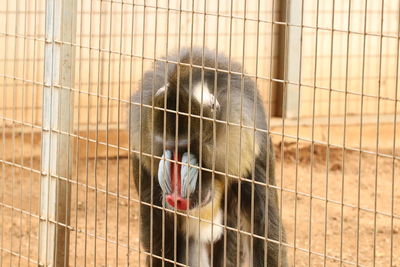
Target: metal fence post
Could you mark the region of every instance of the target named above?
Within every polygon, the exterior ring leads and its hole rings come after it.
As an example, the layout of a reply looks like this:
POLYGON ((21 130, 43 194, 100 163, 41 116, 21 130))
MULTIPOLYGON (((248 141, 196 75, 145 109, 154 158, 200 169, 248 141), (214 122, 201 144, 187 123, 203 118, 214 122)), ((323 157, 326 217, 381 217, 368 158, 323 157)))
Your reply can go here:
POLYGON ((72 165, 72 145, 71 134, 73 130, 73 93, 71 89, 74 83, 75 42, 76 28, 76 0, 46 0, 46 7, 45 51, 44 60, 44 74, 42 126, 42 153, 40 193, 39 266, 68 266, 69 230, 68 231, 70 207, 70 180, 72 165))
POLYGON ((302 30, 301 23, 302 25, 302 1, 298 0, 289 0, 289 4, 287 8, 289 8, 287 22, 288 20, 287 53, 286 76, 287 83, 286 88, 287 90, 284 101, 284 107, 283 116, 286 118, 297 118, 299 114, 298 113, 298 99, 300 96, 300 86, 301 78, 299 74, 300 72, 301 54, 302 44, 301 40, 302 30))

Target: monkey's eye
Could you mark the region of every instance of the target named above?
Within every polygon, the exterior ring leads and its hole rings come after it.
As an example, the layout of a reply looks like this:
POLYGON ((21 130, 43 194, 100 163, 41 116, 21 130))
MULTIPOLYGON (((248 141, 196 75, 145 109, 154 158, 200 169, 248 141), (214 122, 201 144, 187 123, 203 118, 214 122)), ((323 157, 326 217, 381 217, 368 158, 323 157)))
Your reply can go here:
POLYGON ((210 108, 214 110, 218 110, 220 107, 218 100, 215 97, 210 91, 207 85, 208 84, 197 83, 193 88, 193 97, 201 104, 209 106, 210 108))
POLYGON ((154 96, 157 97, 160 95, 165 93, 166 92, 167 92, 169 85, 169 83, 167 83, 167 84, 157 90, 154 96))
POLYGON ((214 96, 215 95, 210 94, 210 105, 212 110, 214 110, 219 111, 220 107, 220 105, 218 101, 214 96))

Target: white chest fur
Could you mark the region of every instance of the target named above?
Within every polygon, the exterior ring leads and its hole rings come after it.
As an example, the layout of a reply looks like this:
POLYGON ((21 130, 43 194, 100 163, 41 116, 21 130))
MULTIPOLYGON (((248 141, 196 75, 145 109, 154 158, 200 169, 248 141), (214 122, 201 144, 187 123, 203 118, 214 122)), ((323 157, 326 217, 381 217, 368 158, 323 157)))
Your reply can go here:
POLYGON ((209 246, 208 245, 220 239, 223 233, 223 229, 222 224, 223 217, 222 210, 219 210, 215 216, 212 222, 199 221, 198 219, 192 218, 189 221, 188 234, 191 240, 189 247, 189 263, 191 267, 210 267, 210 256, 208 250, 209 246))

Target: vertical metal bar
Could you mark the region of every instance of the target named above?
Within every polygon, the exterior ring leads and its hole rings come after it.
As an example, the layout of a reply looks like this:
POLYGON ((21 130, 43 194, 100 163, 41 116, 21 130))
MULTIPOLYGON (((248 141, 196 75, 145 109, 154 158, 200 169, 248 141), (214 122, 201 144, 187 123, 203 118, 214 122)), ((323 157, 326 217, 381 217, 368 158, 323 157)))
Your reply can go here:
POLYGON ((315 126, 316 104, 316 89, 317 80, 318 52, 318 44, 319 40, 318 36, 319 18, 320 2, 321 1, 317 0, 316 7, 315 30, 314 59, 313 85, 312 111, 311 139, 310 164, 310 186, 309 197, 310 195, 309 204, 309 225, 308 234, 309 238, 308 243, 308 258, 309 266, 311 266, 311 259, 312 229, 312 219, 313 213, 312 215, 313 203, 313 191, 314 169, 314 162, 315 156, 314 158, 315 140, 315 126))
POLYGON ((340 226, 340 266, 343 266, 343 245, 344 223, 344 206, 345 174, 345 167, 346 151, 345 147, 346 147, 347 123, 347 103, 348 99, 349 69, 349 64, 350 42, 350 36, 351 14, 351 5, 353 1, 349 0, 348 5, 347 27, 346 54, 345 73, 344 96, 344 110, 343 135, 342 160, 341 165, 342 163, 341 194, 341 198, 340 202, 341 204, 340 219, 341 217, 340 226))
MULTIPOLYGON (((85 152, 86 150, 85 157, 85 166, 86 170, 85 177, 85 213, 84 232, 85 236, 84 237, 84 255, 87 255, 88 245, 88 210, 89 188, 89 149, 90 127, 90 118, 91 99, 90 95, 91 85, 92 63, 92 55, 91 50, 89 50, 88 61, 88 85, 87 89, 88 93, 87 100, 86 105, 87 103, 87 112, 86 123, 87 121, 86 130, 86 136, 85 152)), ((90 47, 92 43, 93 32, 93 28, 92 27, 94 23, 93 1, 92 0, 90 4, 89 23, 89 36, 88 41, 90 47)), ((85 257, 83 266, 87 266, 87 257, 85 257)), ((96 209, 95 211, 95 217, 97 216, 96 209)), ((100 20, 101 18, 101 9, 100 11, 100 20)), ((100 22, 101 25, 101 19, 100 22)))
MULTIPOLYGON (((79 77, 77 80, 78 92, 77 113, 77 129, 76 131, 78 135, 80 134, 81 106, 81 96, 82 92, 80 88, 82 88, 82 64, 83 60, 82 51, 82 38, 80 35, 79 41, 79 45, 77 42, 77 46, 79 46, 79 55, 76 60, 79 62, 78 73, 79 77)), ((76 174, 75 197, 75 228, 78 229, 79 211, 78 212, 79 194, 79 188, 78 183, 79 185, 80 171, 81 163, 79 159, 81 150, 79 143, 79 136, 77 138, 77 143, 76 150, 74 151, 76 163, 76 174)), ((78 235, 78 231, 75 231, 74 239, 74 266, 77 266, 78 235)), ((83 0, 80 0, 80 19, 79 32, 82 36, 83 28, 83 20, 84 16, 83 7, 83 0)), ((85 207, 87 204, 85 201, 85 207)))
MULTIPOLYGON (((193 81, 193 44, 194 32, 194 28, 195 0, 191 0, 191 12, 190 37, 190 56, 189 60, 190 64, 189 73, 189 88, 188 121, 188 129, 190 129, 191 129, 192 108, 191 101, 192 103, 193 81)), ((189 234, 187 231, 185 238, 186 238, 185 243, 186 241, 186 249, 185 253, 186 255, 185 259, 185 263, 188 267, 189 263, 189 252, 190 248, 189 239, 189 234)), ((188 153, 190 156, 191 150, 191 142, 188 142, 188 153)), ((190 218, 186 218, 186 226, 188 230, 189 228, 190 218)), ((189 130, 188 133, 188 140, 191 140, 191 131, 189 130)), ((190 159, 187 161, 190 162, 190 159)), ((198 171, 201 172, 201 169, 198 171)))
POLYGON ((302 28, 298 26, 300 26, 302 18, 301 9, 302 4, 301 0, 289 0, 288 12, 289 12, 287 21, 288 23, 288 42, 287 40, 288 48, 286 61, 291 64, 286 64, 287 71, 286 72, 286 78, 289 83, 286 84, 286 88, 287 92, 283 101, 283 102, 287 104, 283 107, 282 116, 289 118, 298 118, 298 104, 299 92, 297 84, 300 84, 301 77, 298 77, 300 67, 301 42, 301 38, 302 28))
MULTIPOLYGON (((206 36, 207 10, 207 0, 204 0, 203 11, 203 25, 202 34, 201 57, 201 97, 200 104, 201 102, 200 110, 200 114, 199 137, 199 178, 198 176, 199 186, 198 196, 201 200, 202 190, 202 175, 203 165, 202 161, 203 161, 202 153, 203 143, 202 144, 203 138, 203 134, 204 112, 203 100, 204 80, 205 54, 205 48, 206 44, 205 42, 206 36)), ((198 212, 198 227, 198 239, 196 240, 197 244, 197 250, 198 248, 197 254, 197 263, 200 267, 201 251, 201 247, 200 240, 201 232, 200 228, 201 224, 201 214, 202 213, 198 212)), ((212 209, 211 216, 213 222, 213 209, 212 209)), ((193 68, 193 66, 190 67, 193 68)))
MULTIPOLYGON (((98 41, 98 49, 99 49, 97 57, 97 77, 95 97, 96 97, 95 110, 96 115, 95 138, 94 166, 94 186, 95 198, 94 203, 95 207, 94 216, 94 240, 93 253, 94 266, 96 266, 97 260, 97 254, 98 230, 98 214, 99 212, 98 207, 99 193, 99 189, 98 168, 99 159, 98 155, 99 149, 99 126, 101 118, 101 107, 100 98, 103 78, 100 69, 102 66, 103 61, 102 54, 102 37, 105 37, 101 34, 102 26, 103 28, 102 20, 106 15, 103 9, 103 3, 105 2, 100 1, 99 19, 99 23, 98 30, 99 34, 98 41)), ((88 120, 88 128, 90 126, 88 120)))
MULTIPOLYGON (((18 66, 17 57, 18 57, 17 52, 17 46, 14 50, 13 61, 13 76, 14 78, 12 84, 12 88, 8 89, 12 92, 12 121, 11 132, 12 154, 11 161, 14 165, 16 162, 16 136, 17 128, 16 130, 17 120, 17 87, 19 86, 15 77, 17 77, 17 70, 18 66)), ((15 3, 15 17, 14 21, 15 25, 14 26, 13 41, 16 46, 18 42, 17 36, 19 29, 19 25, 18 21, 19 15, 19 9, 18 0, 15 3)), ((16 168, 12 168, 11 175, 11 206, 15 208, 15 200, 14 202, 16 184, 15 180, 16 174, 16 168)), ((9 233, 10 237, 10 249, 11 253, 10 257, 9 266, 11 267, 13 262, 13 251, 15 235, 14 237, 11 230, 9 233)), ((14 215, 15 211, 11 209, 11 222, 14 223, 14 215)))
POLYGON ((41 180, 40 187, 40 212, 39 247, 39 265, 44 266, 68 266, 69 233, 67 227, 69 223, 70 193, 70 184, 68 180, 70 178, 72 165, 71 138, 73 115, 73 94, 71 90, 74 80, 75 47, 71 44, 75 42, 76 10, 76 0, 46 0, 46 21, 44 67, 43 108, 41 180))
MULTIPOLYGON (((394 214, 395 208, 394 210, 395 204, 395 189, 396 157, 396 145, 397 125, 398 107, 397 103, 398 99, 399 71, 399 64, 400 54, 399 50, 400 46, 400 42, 397 40, 396 59, 396 67, 395 92, 394 112, 393 131, 392 156, 391 192, 391 204, 390 233, 391 231, 390 240, 390 262, 389 266, 393 266, 394 254, 394 218, 395 212, 394 214)), ((397 27, 397 36, 400 36, 400 20, 398 20, 397 27)), ((400 19, 400 4, 399 2, 397 15, 400 19)))
MULTIPOLYGON (((25 117, 25 111, 28 110, 28 106, 25 105, 26 94, 25 93, 27 90, 27 82, 28 78, 24 77, 27 75, 25 69, 26 69, 27 57, 26 46, 27 48, 27 19, 28 13, 27 11, 28 7, 27 0, 25 0, 24 6, 24 10, 23 17, 24 15, 23 24, 24 33, 23 36, 23 46, 22 51, 23 55, 22 60, 22 89, 20 101, 21 101, 21 123, 20 128, 21 134, 20 138, 21 146, 20 161, 22 166, 25 166, 26 163, 24 159, 26 153, 24 149, 24 145, 25 133, 24 129, 25 117)), ((24 191, 22 182, 20 182, 20 186, 19 190, 20 198, 19 200, 21 211, 19 211, 19 233, 18 262, 18 266, 22 265, 21 264, 22 248, 22 241, 23 233, 22 235, 23 219, 23 207, 22 207, 24 191)), ((22 181, 23 179, 23 173, 24 172, 20 171, 19 176, 19 180, 22 181)), ((18 13, 22 13, 21 11, 17 10, 18 13)))
MULTIPOLYGON (((131 212, 131 183, 132 175, 131 152, 132 154, 131 147, 131 134, 132 128, 131 117, 132 101, 130 100, 128 105, 129 109, 128 118, 128 150, 129 148, 128 157, 128 190, 127 213, 128 220, 127 235, 127 262, 130 263, 130 249, 131 251, 130 244, 131 240, 130 237, 131 231, 130 227, 131 223, 130 224, 131 212)), ((135 6, 133 3, 130 10, 132 15, 131 22, 131 32, 129 56, 130 56, 129 67, 129 96, 133 95, 132 94, 132 75, 131 74, 133 70, 133 60, 134 38, 134 29, 135 25, 134 21, 135 17, 135 6)), ((140 258, 138 266, 140 267, 140 258)), ((139 201, 139 206, 141 204, 139 201)), ((140 219, 139 222, 140 224, 140 219)))
MULTIPOLYGON (((283 115, 283 111, 285 108, 286 103, 287 87, 286 89, 287 83, 287 73, 288 69, 287 66, 289 62, 287 59, 288 57, 288 42, 285 40, 288 40, 288 32, 289 32, 287 20, 289 16, 289 9, 287 8, 289 5, 291 0, 286 0, 284 5, 285 9, 285 22, 286 20, 285 27, 284 35, 283 39, 286 41, 283 43, 284 49, 283 53, 283 61, 282 59, 283 66, 282 71, 283 69, 283 80, 284 80, 282 88, 283 88, 282 93, 283 93, 281 109, 282 109, 282 128, 280 146, 280 155, 281 159, 280 170, 280 183, 279 187, 280 191, 279 198, 280 207, 279 212, 279 217, 282 218, 283 202, 283 196, 284 172, 284 152, 285 130, 285 116, 283 115)), ((282 242, 283 231, 282 230, 282 224, 280 221, 279 226, 279 244, 283 243, 282 242)), ((280 248, 277 255, 280 257, 282 253, 280 248)), ((283 10, 280 15, 282 16, 283 10)))
POLYGON ((326 266, 327 252, 327 242, 328 220, 328 208, 329 176, 330 154, 330 143, 331 121, 331 113, 332 91, 332 87, 333 65, 333 56, 334 36, 335 14, 335 0, 332 0, 332 8, 331 31, 330 56, 330 60, 329 64, 330 66, 329 81, 328 112, 327 136, 326 158, 326 162, 325 169, 326 167, 325 182, 325 198, 324 231, 324 254, 323 252, 324 258, 324 266, 326 266))
MULTIPOLYGON (((257 116, 258 88, 257 82, 258 78, 258 62, 259 50, 258 52, 259 44, 260 4, 260 1, 257 1, 257 20, 256 35, 255 68, 255 73, 253 99, 253 123, 252 127, 253 133, 252 152, 253 150, 252 162, 251 179, 252 183, 251 204, 251 223, 250 228, 251 238, 250 263, 253 264, 254 231, 254 223, 255 189, 254 189, 256 169, 256 150, 257 116)), ((268 200, 268 192, 267 177, 265 180, 265 191, 266 191, 264 204, 266 205, 264 209, 267 212, 264 214, 268 214, 268 210, 267 206, 269 202, 268 200)), ((268 229, 264 233, 264 237, 266 241, 264 244, 264 254, 267 258, 268 229)), ((268 228, 269 221, 268 216, 264 222, 266 228, 268 228)), ((266 165, 266 177, 269 170, 268 162, 266 165)), ((270 156, 269 150, 267 153, 267 163, 270 156)), ((267 147, 269 147, 269 140, 267 137, 267 147)), ((268 122, 269 113, 265 119, 268 122)), ((271 34, 271 42, 273 41, 273 37, 271 34)), ((271 14, 273 14, 273 9, 271 9, 271 14)), ((245 51, 243 47, 243 56, 245 51)), ((243 38, 247 38, 244 35, 243 38)), ((242 71, 244 67, 244 61, 243 66, 242 71)))
MULTIPOLYGON (((29 221, 29 225, 28 250, 27 248, 28 254, 28 259, 31 259, 31 246, 32 224, 32 220, 33 214, 32 210, 33 188, 33 173, 31 170, 29 177, 29 215, 30 213, 29 221)), ((37 32, 37 27, 34 27, 34 31, 33 36, 34 36, 33 43, 33 55, 32 60, 33 58, 32 71, 32 77, 33 81, 35 80, 36 66, 36 50, 37 38, 36 40, 37 32)), ((31 133, 30 146, 34 148, 34 131, 33 127, 34 123, 34 112, 32 109, 31 116, 31 122, 32 124, 31 129, 31 133)), ((37 25, 37 0, 34 0, 33 5, 34 3, 34 8, 33 12, 34 16, 34 22, 33 20, 34 25, 37 25)), ((31 106, 33 110, 35 103, 35 90, 36 86, 33 82, 32 87, 32 91, 31 106)), ((34 158, 33 149, 31 149, 30 158, 30 165, 32 169, 34 165, 34 158)), ((37 262, 39 262, 37 253, 37 262)), ((1 265, 1 258, 0 260, 0 267, 1 265)))
MULTIPOLYGON (((304 14, 303 16, 304 6, 304 0, 301 0, 301 7, 299 12, 300 17, 299 26, 297 32, 299 40, 295 41, 299 41, 298 48, 298 65, 298 73, 297 75, 298 85, 294 85, 293 88, 294 89, 297 87, 298 92, 297 99, 296 107, 296 112, 295 117, 297 118, 296 131, 296 157, 295 164, 296 162, 295 171, 295 185, 294 208, 294 225, 293 244, 294 248, 293 257, 295 263, 296 261, 296 256, 297 226, 298 204, 298 184, 299 170, 300 154, 299 150, 300 134, 300 112, 301 90, 302 62, 303 58, 302 51, 303 45, 302 40, 303 42, 303 22, 304 14)), ((290 97, 290 94, 287 94, 287 97, 290 97)), ((288 66, 292 66, 289 63, 288 66)), ((288 108, 288 105, 285 107, 288 108)), ((289 107, 292 109, 293 107, 289 107)), ((289 39, 290 41, 290 34, 289 39)))
MULTIPOLYGON (((156 0, 155 6, 154 31, 154 35, 153 58, 153 71, 152 92, 151 115, 151 125, 154 125, 155 104, 154 100, 154 96, 156 88, 155 89, 157 66, 157 46, 158 24, 158 6, 159 8, 158 0, 156 0)), ((154 209, 161 208, 158 206, 154 207, 154 196, 153 191, 154 186, 154 181, 155 180, 151 179, 150 188, 151 188, 150 199, 150 208, 152 212, 150 212, 150 229, 153 229, 154 222, 153 213, 154 209)), ((151 149, 150 147, 151 153, 151 166, 150 177, 154 177, 154 154, 155 156, 154 149, 154 132, 151 132, 152 137, 151 138, 151 149)), ((153 245, 152 242, 149 251, 150 254, 153 254, 153 245)), ((154 239, 153 238, 153 233, 151 230, 150 240, 154 239)), ((162 150, 165 151, 165 149, 162 150)))
MULTIPOLYGON (((119 156, 120 150, 120 124, 121 120, 120 116, 121 112, 121 84, 122 62, 123 38, 123 32, 124 10, 124 2, 122 2, 120 11, 121 13, 120 23, 121 27, 119 34, 120 35, 119 40, 120 44, 119 48, 118 69, 118 79, 117 110, 117 153, 116 158, 117 164, 116 162, 117 167, 116 172, 116 189, 117 193, 116 206, 116 227, 117 225, 116 234, 116 243, 115 260, 116 266, 119 266, 119 229, 120 211, 119 213, 120 205, 120 154, 119 156)), ((128 226, 129 224, 129 217, 128 216, 128 226)), ((128 252, 129 255, 129 249, 128 252)), ((129 265, 129 260, 128 263, 129 265)))
MULTIPOLYGON (((231 62, 232 40, 233 4, 233 0, 231 0, 230 3, 229 26, 229 30, 228 53, 228 58, 227 93, 227 102, 226 121, 224 121, 225 125, 226 133, 226 140, 229 140, 230 132, 230 127, 229 122, 231 121, 230 114, 230 106, 229 104, 231 100, 231 62)), ((224 237, 224 255, 223 266, 226 267, 228 263, 227 260, 227 237, 228 233, 226 228, 227 224, 228 196, 228 182, 229 166, 228 157, 225 157, 225 171, 224 169, 225 174, 224 200, 224 220, 223 225, 225 226, 224 237)), ((229 151, 229 141, 225 145, 225 155, 228 155, 229 151)))
POLYGON ((366 70, 365 69, 366 55, 367 57, 366 50, 367 28, 367 18, 368 0, 365 0, 364 10, 363 29, 363 37, 362 60, 362 67, 361 88, 361 92, 360 115, 360 125, 359 144, 358 173, 357 196, 357 227, 356 236, 357 234, 356 241, 356 266, 360 265, 359 264, 360 257, 359 253, 360 249, 360 214, 361 208, 360 210, 361 202, 361 180, 362 176, 361 172, 362 160, 362 153, 363 129, 363 125, 364 119, 363 115, 364 101, 365 79, 366 70))
MULTIPOLYGON (((5 143, 6 137, 5 132, 6 124, 6 120, 5 120, 7 112, 6 106, 7 94, 7 90, 3 89, 2 116, 2 122, 3 120, 2 127, 3 131, 2 132, 2 151, 1 155, 2 165, 1 178, 0 187, 1 191, 0 196, 0 203, 4 203, 5 199, 4 195, 5 195, 5 186, 6 178, 5 171, 6 167, 4 162, 6 158, 5 159, 6 151, 6 141, 5 143)), ((5 233, 4 229, 5 229, 4 225, 5 219, 5 209, 2 205, 1 210, 1 214, 0 227, 1 225, 0 234, 0 248, 4 248, 4 237, 5 233)), ((5 34, 8 34, 8 24, 9 4, 8 0, 6 0, 5 7, 5 13, 4 17, 5 21, 5 34)), ((4 49, 3 56, 4 60, 3 65, 4 74, 6 73, 7 66, 6 53, 6 49, 4 49)), ((0 250, 0 267, 4 266, 3 265, 4 254, 4 250, 0 250)), ((2 83, 3 88, 7 88, 6 78, 4 75, 3 79, 3 85, 2 83)), ((7 47, 7 37, 4 37, 4 47, 7 47)))
MULTIPOLYGON (((177 68, 176 95, 176 104, 175 111, 176 109, 175 118, 175 149, 174 153, 178 154, 179 130, 179 109, 180 101, 179 103, 180 85, 180 71, 181 39, 181 28, 182 6, 182 0, 179 1, 179 5, 178 26, 177 24, 178 30, 178 47, 177 51, 178 54, 176 68, 177 68)), ((178 260, 177 254, 178 238, 177 240, 178 232, 178 220, 176 206, 174 212, 174 253, 173 260, 175 265, 178 260)), ((176 164, 180 164, 177 161, 176 164)), ((188 161, 190 162, 190 157, 188 161)), ((201 177, 201 175, 198 176, 201 177)), ((189 130, 190 132, 190 127, 189 130)))
POLYGON ((375 151, 376 149, 375 160, 375 172, 374 195, 374 219, 373 242, 373 266, 377 265, 376 264, 376 253, 377 245, 376 247, 377 231, 377 204, 378 196, 377 198, 378 188, 378 172, 379 166, 378 168, 379 154, 378 156, 379 150, 379 140, 380 132, 379 128, 380 122, 381 86, 382 78, 382 71, 383 43, 384 9, 384 0, 381 1, 380 24, 380 33, 379 40, 380 38, 379 47, 379 57, 378 78, 377 111, 376 139, 376 144, 375 151))
MULTIPOLYGON (((240 227, 241 223, 241 186, 242 178, 248 178, 241 176, 241 156, 242 140, 243 118, 244 84, 245 77, 244 72, 245 56, 246 24, 246 14, 247 0, 243 0, 243 30, 242 53, 240 75, 240 104, 239 127, 239 138, 238 173, 238 200, 237 233, 237 258, 237 262, 240 263, 241 245, 240 247, 241 239, 240 227)), ((254 177, 252 177, 251 184, 250 203, 251 201, 250 208, 250 252, 249 261, 250 266, 253 266, 253 259, 254 227, 254 177)), ((254 116, 256 107, 256 101, 253 104, 253 118, 254 122, 253 127, 253 142, 256 137, 255 132, 256 121, 254 116)), ((230 34, 234 34, 231 31, 230 34)), ((254 90, 256 90, 256 84, 254 90)))
MULTIPOLYGON (((214 82, 213 95, 217 97, 218 75, 218 55, 219 35, 218 37, 219 29, 220 4, 220 0, 216 0, 216 33, 215 54, 214 69, 214 82)), ((212 180, 211 184, 212 186, 211 190, 214 190, 215 184, 215 172, 216 152, 213 148, 212 155, 212 180)), ((216 147, 217 143, 216 128, 217 130, 216 117, 217 113, 215 110, 213 113, 213 128, 212 126, 213 134, 213 143, 212 147, 216 147)), ((210 257, 211 267, 215 267, 214 264, 214 244, 212 241, 210 251, 210 257)), ((214 226, 213 224, 211 231, 211 240, 213 240, 214 226)), ((220 205, 219 203, 215 204, 213 197, 212 202, 212 212, 214 209, 214 205, 220 205)), ((215 106, 216 97, 214 100, 214 104, 215 106)), ((214 214, 212 214, 212 218, 214 218, 214 214)))
MULTIPOLYGON (((143 99, 144 77, 144 59, 145 47, 146 25, 146 7, 144 4, 143 9, 143 13, 142 24, 143 22, 141 49, 141 64, 140 68, 141 78, 141 87, 142 89, 140 93, 140 102, 139 121, 138 126, 140 130, 139 151, 139 165, 138 163, 139 168, 138 172, 139 180, 139 184, 137 189, 138 193, 139 205, 139 213, 138 211, 139 225, 144 222, 141 221, 141 205, 143 205, 142 200, 142 187, 141 183, 142 177, 142 159, 143 151, 142 144, 143 122, 142 124, 143 116, 143 99)), ((142 249, 140 244, 138 244, 139 262, 139 266, 141 266, 141 257, 142 249)), ((150 248, 154 247, 153 246, 153 231, 150 227, 150 248)), ((151 250, 151 253, 149 257, 150 267, 153 267, 153 258, 154 256, 151 250)), ((164 261, 164 245, 165 235, 163 230, 163 236, 162 255, 164 261)), ((141 232, 139 227, 138 234, 139 240, 142 240, 141 232)), ((164 211, 163 214, 163 220, 162 224, 165 225, 164 211)), ((153 207, 151 207, 151 213, 153 213, 153 207)), ((144 205, 149 204, 145 202, 144 205)))
MULTIPOLYGON (((12 91, 12 119, 11 132, 12 154, 11 161, 14 165, 16 162, 16 132, 17 132, 16 128, 17 122, 16 124, 17 118, 17 89, 18 85, 16 79, 13 79, 12 86, 13 87, 8 90, 12 91)), ((16 46, 18 42, 17 34, 19 30, 18 24, 19 12, 19 7, 18 2, 15 2, 15 9, 14 32, 12 35, 14 40, 13 41, 16 46)), ((15 180, 16 174, 16 168, 12 168, 11 175, 11 206, 15 208, 15 200, 14 202, 16 184, 15 180)), ((13 78, 17 77, 17 69, 18 65, 17 58, 17 46, 14 50, 13 61, 13 78)), ((13 236, 12 231, 9 232, 10 238, 10 247, 11 255, 15 255, 13 249, 15 236, 13 236)), ((14 215, 15 211, 11 209, 11 216, 10 221, 14 224, 14 215)), ((10 256, 9 266, 11 267, 13 260, 13 256, 10 256)))
MULTIPOLYGON (((111 43, 113 39, 112 34, 112 28, 113 22, 112 24, 113 14, 113 4, 111 1, 109 4, 110 6, 110 10, 109 14, 110 18, 109 26, 108 49, 107 53, 108 53, 107 83, 106 102, 106 107, 105 105, 106 113, 106 148, 105 181, 105 222, 104 226, 105 228, 104 257, 105 255, 104 263, 107 267, 108 263, 108 231, 109 225, 108 227, 109 221, 108 215, 109 205, 109 172, 109 131, 110 111, 110 94, 111 68, 111 43)), ((100 107, 100 113, 104 108, 105 107, 100 107)), ((101 73, 98 77, 103 76, 101 73)), ((116 202, 118 203, 119 201, 117 198, 116 202)), ((98 121, 96 125, 100 124, 98 121)))
MULTIPOLYGON (((167 0, 167 8, 166 15, 167 13, 166 22, 166 31, 165 54, 164 77, 164 84, 166 85, 168 82, 168 58, 169 36, 169 28, 170 22, 169 24, 170 16, 170 0, 167 0)), ((167 109, 167 97, 164 97, 163 122, 163 151, 167 150, 166 149, 166 137, 167 127, 166 123, 167 109)), ((165 234, 165 227, 162 227, 162 251, 161 255, 163 265, 165 262, 165 239, 166 241, 165 234)), ((166 211, 165 206, 163 206, 162 215, 162 225, 165 226, 166 219, 166 211)), ((150 244, 151 248, 153 245, 152 240, 151 238, 150 244)), ((143 74, 143 58, 142 60, 142 76, 143 74)), ((153 232, 151 228, 150 235, 153 236, 153 232)), ((144 48, 141 55, 144 56, 144 48)), ((176 228, 174 222, 174 234, 176 228)), ((144 39, 142 44, 144 47, 144 39)), ((141 103, 143 103, 142 98, 141 99, 141 103)), ((143 35, 144 33, 144 27, 143 29, 143 35)), ((173 210, 176 212, 176 209, 173 210)), ((153 257, 153 253, 151 256, 153 257)), ((174 220, 175 223, 175 217, 174 220)), ((142 86, 143 88, 143 83, 142 86)))
MULTIPOLYGON (((272 0, 271 5, 271 18, 270 37, 270 49, 269 78, 268 104, 267 119, 266 117, 268 134, 270 137, 270 130, 272 111, 272 88, 273 84, 272 80, 274 75, 273 69, 278 71, 281 69, 273 67, 274 49, 274 42, 278 42, 274 38, 274 25, 275 19, 279 21, 280 17, 276 18, 275 13, 279 8, 286 1, 278 1, 272 0), (280 6, 277 5, 281 2, 280 6)), ((261 2, 262 1, 258 0, 257 7, 257 27, 256 34, 257 38, 256 47, 256 58, 255 71, 256 75, 255 80, 255 86, 258 87, 258 77, 259 53, 260 23, 260 14, 261 2)), ((266 217, 264 231, 264 236, 266 240, 264 247, 264 266, 267 266, 268 252, 268 245, 269 241, 268 237, 269 219, 266 217)), ((265 182, 265 214, 269 214, 269 193, 270 179, 266 178, 265 182)), ((266 176, 269 177, 270 169, 271 167, 269 163, 271 158, 271 153, 267 153, 266 164, 266 176)), ((267 138, 266 146, 268 149, 271 145, 271 138, 267 138)), ((253 166, 254 170, 253 175, 254 177, 255 171, 255 156, 253 156, 253 166)), ((257 110, 255 107, 254 112, 254 124, 257 118, 256 114, 257 110)), ((278 39, 285 35, 280 31, 278 39)), ((253 147, 254 152, 255 141, 255 137, 254 136, 253 147)), ((256 100, 254 105, 256 105, 257 98, 256 100)), ((277 104, 273 107, 276 108, 277 104)), ((278 62, 283 62, 279 60, 278 62)), ((279 250, 278 254, 281 252, 279 250)), ((278 86, 274 87, 277 88, 278 86)))

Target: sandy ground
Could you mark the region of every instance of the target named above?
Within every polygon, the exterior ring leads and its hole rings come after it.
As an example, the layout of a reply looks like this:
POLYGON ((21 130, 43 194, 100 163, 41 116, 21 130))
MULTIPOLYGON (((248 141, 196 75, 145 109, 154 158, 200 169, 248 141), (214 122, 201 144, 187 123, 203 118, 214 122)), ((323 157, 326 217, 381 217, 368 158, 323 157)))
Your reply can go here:
MULTIPOLYGON (((291 266, 340 266, 340 259, 345 267, 356 263, 365 266, 400 266, 400 162, 391 158, 369 154, 331 149, 328 164, 326 147, 315 146, 313 154, 309 145, 300 146, 298 152, 295 143, 286 145, 282 148, 276 143, 277 159, 276 164, 279 193, 283 220, 287 233, 288 257, 291 266)), ((69 266, 95 265, 102 266, 129 266, 143 266, 144 255, 139 253, 138 211, 137 196, 129 175, 128 158, 92 160, 81 159, 74 164, 73 182, 71 189, 72 202, 71 207, 71 226, 69 266)), ((15 156, 7 160, 13 163, 0 165, 0 266, 37 266, 38 256, 39 173, 35 170, 40 169, 39 157, 15 156)), ((25 147, 25 151, 22 155, 30 155, 33 148, 25 147)))

